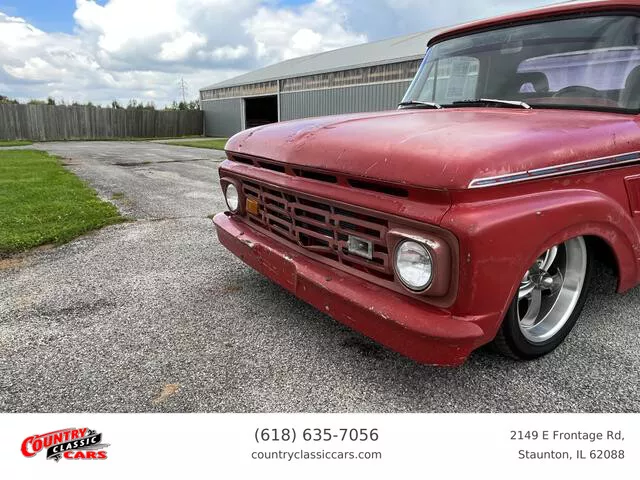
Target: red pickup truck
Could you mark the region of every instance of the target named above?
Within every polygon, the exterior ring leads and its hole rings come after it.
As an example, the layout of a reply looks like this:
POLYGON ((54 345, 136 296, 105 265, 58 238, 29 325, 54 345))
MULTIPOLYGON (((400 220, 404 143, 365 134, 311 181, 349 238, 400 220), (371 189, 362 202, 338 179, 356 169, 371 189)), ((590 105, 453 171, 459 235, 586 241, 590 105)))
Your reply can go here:
POLYGON ((613 266, 621 293, 640 283, 640 1, 618 0, 565 4, 468 24, 440 34, 429 43, 425 59, 397 111, 296 120, 244 131, 231 138, 226 147, 228 159, 220 165, 220 179, 229 209, 213 219, 221 243, 256 270, 339 321, 418 362, 442 365, 460 365, 474 349, 491 342, 499 351, 518 359, 532 359, 549 353, 561 343, 578 320, 587 296, 594 258, 613 266))

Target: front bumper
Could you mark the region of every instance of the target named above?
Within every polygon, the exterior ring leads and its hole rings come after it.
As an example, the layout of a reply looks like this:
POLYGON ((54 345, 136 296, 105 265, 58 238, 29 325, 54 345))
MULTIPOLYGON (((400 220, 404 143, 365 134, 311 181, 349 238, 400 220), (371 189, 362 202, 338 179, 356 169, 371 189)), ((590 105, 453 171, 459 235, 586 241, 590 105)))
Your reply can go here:
POLYGON ((467 318, 454 317, 448 312, 431 306, 319 263, 252 229, 241 221, 226 213, 219 213, 213 220, 221 243, 246 263, 298 297, 342 323, 386 346, 421 363, 440 365, 461 365, 472 350, 485 343, 485 334, 478 324, 483 320, 477 317, 467 318))

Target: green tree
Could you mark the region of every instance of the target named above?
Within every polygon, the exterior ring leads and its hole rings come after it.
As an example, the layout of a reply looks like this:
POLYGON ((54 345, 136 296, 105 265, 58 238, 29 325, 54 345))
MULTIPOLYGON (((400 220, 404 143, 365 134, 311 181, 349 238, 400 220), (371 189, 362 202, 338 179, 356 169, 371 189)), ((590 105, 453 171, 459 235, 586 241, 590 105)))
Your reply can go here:
POLYGON ((12 99, 3 95, 0 95, 0 104, 17 104, 20 102, 16 101, 18 100, 12 99))

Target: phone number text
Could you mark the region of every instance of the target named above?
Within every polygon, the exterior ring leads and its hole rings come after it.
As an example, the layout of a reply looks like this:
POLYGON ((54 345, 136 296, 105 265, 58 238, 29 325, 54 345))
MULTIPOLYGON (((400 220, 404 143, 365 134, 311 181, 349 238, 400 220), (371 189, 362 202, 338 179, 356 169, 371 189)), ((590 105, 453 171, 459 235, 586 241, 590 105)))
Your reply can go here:
POLYGON ((256 443, 276 442, 291 443, 295 443, 298 439, 307 442, 375 442, 379 440, 379 433, 377 428, 307 428, 303 429, 289 428, 259 428, 255 430, 254 436, 256 443))

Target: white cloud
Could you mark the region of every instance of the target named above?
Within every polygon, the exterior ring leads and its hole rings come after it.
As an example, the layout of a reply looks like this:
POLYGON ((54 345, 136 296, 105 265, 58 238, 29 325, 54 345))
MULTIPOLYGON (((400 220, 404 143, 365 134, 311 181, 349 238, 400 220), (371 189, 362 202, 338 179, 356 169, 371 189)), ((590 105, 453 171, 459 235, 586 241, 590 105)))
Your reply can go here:
POLYGON ((52 65, 48 62, 39 57, 34 57, 25 61, 23 66, 17 67, 9 66, 5 67, 6 71, 13 76, 27 80, 38 81, 45 81, 52 78, 59 78, 65 74, 65 70, 57 68, 52 65))
POLYGON ((285 7, 281 0, 109 0, 98 3, 94 0, 76 0, 73 34, 41 31, 21 18, 0 13, 0 94, 24 99, 53 97, 71 100, 107 103, 114 98, 125 102, 132 98, 164 105, 179 97, 178 81, 183 76, 190 86, 190 97, 196 98, 199 88, 277 61, 395 35, 446 25, 547 3, 552 0, 429 0, 316 0, 294 7, 285 7))
POLYGON ((200 60, 236 60, 244 58, 251 52, 248 47, 244 45, 239 45, 232 47, 227 45, 210 51, 206 51, 200 50, 197 55, 200 60))
POLYGON ((73 16, 77 24, 84 32, 98 36, 98 46, 106 52, 115 54, 139 47, 151 40, 158 48, 158 41, 168 40, 178 36, 188 27, 186 20, 178 14, 176 1, 156 0, 112 0, 104 5, 100 5, 91 0, 76 0, 77 8, 73 16))
POLYGON ((317 0, 296 10, 285 8, 275 9, 263 6, 255 14, 243 22, 244 29, 254 40, 258 57, 270 63, 299 56, 333 49, 365 42, 368 35, 349 31, 347 24, 347 11, 338 1, 330 0, 317 0))
POLYGON ((204 36, 197 33, 189 32, 185 32, 173 40, 161 43, 161 50, 159 54, 159 59, 166 61, 181 61, 186 59, 196 48, 205 46, 207 44, 207 40, 204 36))

